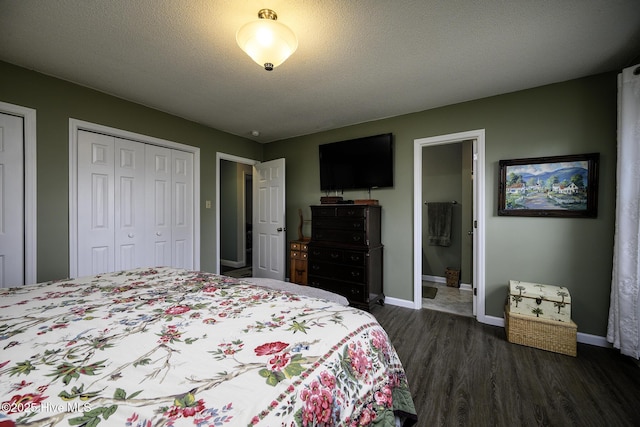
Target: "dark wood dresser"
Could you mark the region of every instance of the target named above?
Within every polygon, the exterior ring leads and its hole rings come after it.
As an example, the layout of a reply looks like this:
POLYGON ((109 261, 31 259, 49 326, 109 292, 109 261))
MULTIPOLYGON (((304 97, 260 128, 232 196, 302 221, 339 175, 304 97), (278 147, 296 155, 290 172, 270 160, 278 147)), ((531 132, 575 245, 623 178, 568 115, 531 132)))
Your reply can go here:
POLYGON ((308 285, 327 290, 345 296, 351 305, 368 311, 376 303, 384 304, 382 276, 383 260, 383 246, 381 242, 381 207, 377 205, 366 205, 348 204, 326 205, 311 206, 312 216, 312 236, 308 246, 308 285))

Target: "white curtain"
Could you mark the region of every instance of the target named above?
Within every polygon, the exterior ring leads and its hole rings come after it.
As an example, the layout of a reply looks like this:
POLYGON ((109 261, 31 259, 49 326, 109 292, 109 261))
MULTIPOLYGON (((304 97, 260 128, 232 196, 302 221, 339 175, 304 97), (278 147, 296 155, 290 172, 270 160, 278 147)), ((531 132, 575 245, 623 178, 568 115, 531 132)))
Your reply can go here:
POLYGON ((607 340, 623 354, 640 359, 640 226, 640 64, 624 69, 618 77, 618 129, 616 218, 611 296, 608 325, 607 340))

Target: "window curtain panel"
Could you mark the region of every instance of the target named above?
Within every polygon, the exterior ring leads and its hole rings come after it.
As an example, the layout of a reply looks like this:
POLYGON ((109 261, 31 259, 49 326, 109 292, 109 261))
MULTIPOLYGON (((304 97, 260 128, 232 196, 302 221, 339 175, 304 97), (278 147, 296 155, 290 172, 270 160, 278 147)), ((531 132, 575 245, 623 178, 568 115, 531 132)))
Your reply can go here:
POLYGON ((624 354, 640 360, 640 307, 639 303, 640 271, 639 251, 640 247, 640 71, 640 64, 624 69, 618 77, 618 133, 616 219, 611 294, 607 336, 607 340, 624 354))

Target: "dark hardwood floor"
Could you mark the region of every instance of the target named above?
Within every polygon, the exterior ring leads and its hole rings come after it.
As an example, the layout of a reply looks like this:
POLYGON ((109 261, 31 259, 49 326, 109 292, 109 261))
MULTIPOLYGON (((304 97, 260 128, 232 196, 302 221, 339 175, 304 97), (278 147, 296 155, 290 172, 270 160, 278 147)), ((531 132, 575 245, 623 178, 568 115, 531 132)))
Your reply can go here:
POLYGON ((503 328, 480 324, 473 318, 422 309, 416 310, 387 305, 373 307, 372 313, 387 331, 405 367, 419 419, 417 426, 640 426, 640 368, 635 360, 621 355, 615 350, 578 343, 577 358, 509 343, 503 328))

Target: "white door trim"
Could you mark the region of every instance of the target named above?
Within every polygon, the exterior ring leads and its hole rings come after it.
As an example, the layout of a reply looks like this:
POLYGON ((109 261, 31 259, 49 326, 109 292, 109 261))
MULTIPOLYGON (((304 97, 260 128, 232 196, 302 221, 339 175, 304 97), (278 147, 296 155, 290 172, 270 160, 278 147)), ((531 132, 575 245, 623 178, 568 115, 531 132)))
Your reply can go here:
POLYGON ((32 284, 37 282, 37 159, 36 155, 37 149, 36 126, 36 110, 29 108, 2 102, 0 102, 0 112, 18 116, 23 118, 24 128, 24 184, 25 242, 25 284, 32 284))
POLYGON ((69 123, 69 256, 70 266, 69 271, 70 277, 76 277, 78 269, 77 260, 78 256, 77 239, 77 196, 77 135, 79 130, 102 133, 121 138, 192 153, 194 157, 193 171, 194 175, 194 193, 193 201, 194 229, 193 252, 194 270, 200 270, 200 148, 123 130, 76 119, 70 118, 69 123))
POLYGON ((422 306, 422 221, 422 148, 426 146, 453 143, 468 140, 477 140, 477 150, 474 161, 475 170, 474 181, 474 218, 477 222, 477 227, 474 231, 473 277, 477 291, 476 304, 476 319, 482 323, 488 323, 485 314, 485 129, 479 129, 470 131, 418 139, 414 139, 414 210, 413 214, 414 244, 413 250, 414 256, 413 262, 414 272, 414 308, 419 310, 422 306))
POLYGON ((220 152, 216 152, 216 201, 215 205, 216 213, 216 250, 215 273, 220 275, 220 202, 221 204, 220 195, 220 161, 224 160, 253 166, 261 162, 255 160, 241 157, 220 152))

